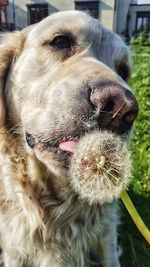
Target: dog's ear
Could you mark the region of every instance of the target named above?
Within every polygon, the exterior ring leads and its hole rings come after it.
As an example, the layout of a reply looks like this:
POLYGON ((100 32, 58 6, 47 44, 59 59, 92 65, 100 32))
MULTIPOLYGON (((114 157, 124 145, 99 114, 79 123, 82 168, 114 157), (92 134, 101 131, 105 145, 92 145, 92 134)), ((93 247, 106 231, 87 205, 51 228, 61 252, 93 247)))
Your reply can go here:
POLYGON ((101 61, 113 69, 121 76, 123 80, 127 81, 129 78, 131 74, 131 68, 130 53, 128 48, 123 39, 118 35, 103 28, 102 35, 102 39, 100 49, 101 61))
POLYGON ((23 32, 16 32, 12 33, 6 33, 1 35, 0 38, 0 127, 2 127, 5 121, 5 110, 4 95, 5 81, 6 83, 7 74, 13 61, 17 58, 21 51, 24 43, 24 36, 23 32))

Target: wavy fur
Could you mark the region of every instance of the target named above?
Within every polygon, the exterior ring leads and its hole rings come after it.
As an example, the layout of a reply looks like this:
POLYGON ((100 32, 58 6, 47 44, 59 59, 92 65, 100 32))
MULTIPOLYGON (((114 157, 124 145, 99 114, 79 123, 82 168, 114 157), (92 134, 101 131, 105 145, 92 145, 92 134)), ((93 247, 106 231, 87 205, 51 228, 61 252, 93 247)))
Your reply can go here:
POLYGON ((2 249, 1 266, 6 267, 90 267, 94 266, 113 267, 120 267, 117 240, 118 209, 115 201, 109 204, 100 205, 96 204, 90 205, 84 200, 79 199, 70 182, 68 170, 65 166, 66 154, 53 153, 56 148, 50 149, 50 145, 54 145, 65 136, 74 133, 86 132, 95 125, 91 118, 93 111, 87 100, 89 86, 96 81, 102 82, 108 80, 120 86, 127 86, 123 80, 115 73, 115 65, 123 59, 128 65, 128 51, 121 38, 102 27, 98 21, 83 13, 75 11, 68 11, 52 15, 41 22, 20 32, 11 33, 1 37, 0 52, 0 245, 2 249), (67 53, 65 49, 58 51, 50 46, 50 40, 59 34, 67 34, 72 31, 76 39, 75 48, 67 53), (27 144, 25 137, 26 131, 34 136, 34 141, 40 141, 32 150, 27 144))

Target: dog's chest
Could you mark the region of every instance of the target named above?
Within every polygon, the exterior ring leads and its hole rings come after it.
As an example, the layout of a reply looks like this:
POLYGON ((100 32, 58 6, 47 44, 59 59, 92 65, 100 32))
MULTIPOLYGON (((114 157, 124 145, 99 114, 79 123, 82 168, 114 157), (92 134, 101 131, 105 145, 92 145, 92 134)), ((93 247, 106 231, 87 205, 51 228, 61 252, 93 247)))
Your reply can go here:
POLYGON ((23 211, 16 210, 16 215, 14 212, 13 208, 4 212, 3 215, 1 213, 0 220, 2 237, 1 242, 3 248, 9 251, 13 254, 19 255, 19 257, 32 259, 31 262, 47 262, 53 262, 53 266, 49 265, 47 266, 54 267, 90 267, 90 251, 91 247, 96 247, 96 243, 104 230, 105 224, 103 218, 100 219, 98 215, 99 211, 96 215, 92 210, 85 213, 83 218, 83 214, 79 214, 74 218, 66 219, 62 218, 62 220, 54 222, 57 224, 52 226, 52 222, 47 222, 46 228, 40 228, 34 229, 34 224, 32 230, 30 227, 31 222, 35 218, 25 218, 23 211), (99 225, 99 220, 101 220, 101 225, 99 225))

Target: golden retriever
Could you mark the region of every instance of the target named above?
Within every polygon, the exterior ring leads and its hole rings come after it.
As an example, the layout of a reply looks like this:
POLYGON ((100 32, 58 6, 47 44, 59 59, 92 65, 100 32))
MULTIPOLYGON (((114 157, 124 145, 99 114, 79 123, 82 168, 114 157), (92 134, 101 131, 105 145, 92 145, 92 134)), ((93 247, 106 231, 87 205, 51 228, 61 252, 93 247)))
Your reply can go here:
POLYGON ((2 250, 1 259, 2 266, 9 267, 89 267, 93 266, 120 267, 118 252, 117 237, 118 218, 116 201, 101 206, 97 204, 91 205, 78 197, 71 185, 69 176, 70 158, 77 141, 81 136, 92 130, 107 129, 117 133, 127 139, 138 112, 138 106, 135 97, 126 82, 130 74, 130 66, 127 47, 120 37, 104 28, 99 21, 82 12, 76 11, 68 11, 58 13, 48 17, 42 21, 19 32, 7 33, 1 36, 0 49, 0 181, 0 246, 2 250))

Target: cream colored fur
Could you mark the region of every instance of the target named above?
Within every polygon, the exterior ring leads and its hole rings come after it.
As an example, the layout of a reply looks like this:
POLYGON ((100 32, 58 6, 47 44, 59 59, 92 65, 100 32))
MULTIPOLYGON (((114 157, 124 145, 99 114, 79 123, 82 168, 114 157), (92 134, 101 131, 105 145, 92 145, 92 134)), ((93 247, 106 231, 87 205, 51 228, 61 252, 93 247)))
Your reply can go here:
POLYGON ((0 246, 2 250, 1 260, 3 267, 93 267, 91 253, 101 258, 102 267, 119 267, 117 244, 117 227, 118 223, 116 203, 90 206, 86 201, 80 200, 74 191, 69 181, 68 172, 64 165, 63 159, 37 145, 33 150, 29 148, 25 140, 25 132, 28 131, 42 140, 51 140, 57 134, 66 134, 77 126, 77 131, 83 126, 92 125, 86 119, 86 114, 80 119, 81 111, 88 111, 85 102, 81 103, 77 97, 77 93, 87 81, 102 81, 107 79, 124 85, 130 90, 123 80, 116 73, 115 67, 124 62, 128 65, 128 51, 121 38, 105 29, 95 20, 83 13, 70 11, 53 15, 41 22, 20 32, 6 34, 1 38, 0 51, 0 184, 0 246), (69 55, 64 52, 57 52, 50 47, 49 43, 55 36, 69 30, 76 36, 77 42, 75 49, 69 55))
POLYGON ((70 187, 66 188, 61 196, 62 200, 54 201, 45 185, 45 175, 49 178, 47 173, 44 173, 44 167, 40 166, 35 158, 21 153, 17 148, 17 144, 5 128, 1 128, 0 137, 0 150, 1 158, 0 162, 1 170, 0 212, 1 237, 0 242, 4 252, 3 257, 6 266, 18 267, 23 266, 38 266, 45 267, 50 266, 54 267, 63 266, 73 267, 80 266, 90 266, 89 250, 95 248, 99 254, 102 250, 106 258, 104 260, 104 266, 111 266, 109 262, 117 261, 117 255, 111 249, 115 250, 116 244, 115 229, 114 224, 117 218, 116 213, 112 212, 115 206, 114 204, 104 206, 100 208, 96 205, 90 208, 86 202, 78 201, 71 191, 70 187))

